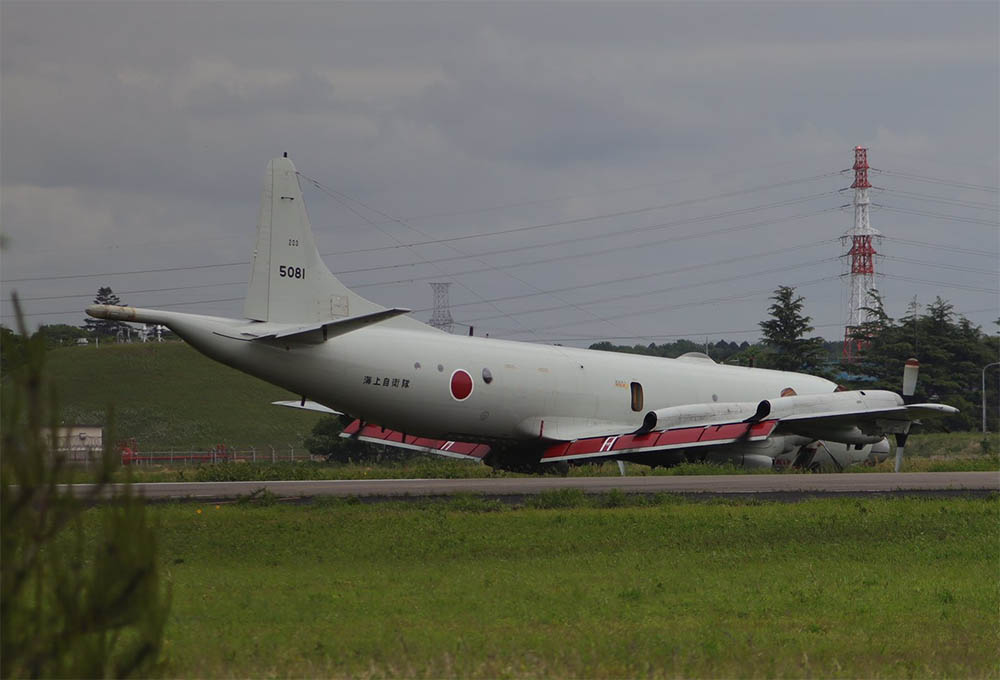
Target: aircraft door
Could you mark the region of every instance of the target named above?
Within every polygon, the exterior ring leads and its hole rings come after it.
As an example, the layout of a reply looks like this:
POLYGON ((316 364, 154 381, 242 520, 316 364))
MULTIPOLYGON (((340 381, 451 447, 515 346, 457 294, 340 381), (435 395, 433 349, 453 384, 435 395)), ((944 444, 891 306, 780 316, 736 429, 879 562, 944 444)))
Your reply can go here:
POLYGON ((630 383, 630 407, 633 412, 640 412, 643 410, 644 398, 642 386, 639 382, 634 381, 630 383))

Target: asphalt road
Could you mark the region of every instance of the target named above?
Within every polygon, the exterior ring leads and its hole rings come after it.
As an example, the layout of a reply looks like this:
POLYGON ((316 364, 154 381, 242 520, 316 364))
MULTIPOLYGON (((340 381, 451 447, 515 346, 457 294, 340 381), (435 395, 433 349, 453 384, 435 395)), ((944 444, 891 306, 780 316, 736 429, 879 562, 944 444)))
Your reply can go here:
MULTIPOLYGON (((935 473, 862 473, 625 477, 594 477, 588 478, 552 477, 477 479, 428 479, 232 482, 138 483, 133 487, 151 500, 185 499, 198 501, 225 500, 247 495, 263 487, 281 498, 303 498, 316 496, 365 497, 373 499, 443 496, 460 493, 480 494, 497 497, 518 497, 559 489, 579 489, 587 493, 604 493, 616 489, 624 492, 650 494, 665 492, 685 494, 774 496, 791 499, 820 495, 919 494, 949 495, 959 493, 986 493, 1000 491, 1000 472, 939 472, 935 473)), ((90 485, 74 485, 81 492, 90 485)))

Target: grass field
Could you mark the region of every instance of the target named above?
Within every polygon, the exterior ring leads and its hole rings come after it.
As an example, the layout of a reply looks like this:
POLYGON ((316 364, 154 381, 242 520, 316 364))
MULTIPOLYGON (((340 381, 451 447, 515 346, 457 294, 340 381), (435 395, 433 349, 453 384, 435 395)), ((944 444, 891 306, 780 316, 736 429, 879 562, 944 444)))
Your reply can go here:
MULTIPOLYGON (((412 460, 380 464, 347 464, 306 461, 294 463, 229 463, 186 465, 143 465, 118 468, 118 479, 140 482, 204 481, 260 481, 283 480, 482 478, 493 477, 530 477, 535 475, 496 470, 480 463, 451 460, 429 456, 415 456, 412 460)), ((967 471, 1000 471, 1000 458, 995 454, 973 455, 956 454, 907 458, 903 471, 922 472, 967 471)), ((652 468, 643 465, 629 464, 626 469, 628 476, 718 475, 725 474, 810 474, 804 470, 785 470, 778 472, 727 465, 705 464, 687 464, 669 468, 652 468)), ((621 473, 614 462, 570 467, 569 477, 617 477, 621 473)), ((82 467, 72 467, 64 471, 63 481, 82 483, 91 481, 92 472, 82 467)), ((889 472, 893 470, 892 459, 877 466, 851 466, 849 472, 889 472)))
POLYGON ((521 509, 463 496, 446 503, 361 505, 335 500, 300 506, 236 504, 219 506, 157 505, 149 509, 161 527, 161 556, 172 584, 173 606, 167 633, 168 677, 693 677, 999 677, 1000 499, 813 500, 792 504, 749 502, 690 502, 673 497, 635 498, 615 493, 595 498, 566 492, 543 494, 521 509))

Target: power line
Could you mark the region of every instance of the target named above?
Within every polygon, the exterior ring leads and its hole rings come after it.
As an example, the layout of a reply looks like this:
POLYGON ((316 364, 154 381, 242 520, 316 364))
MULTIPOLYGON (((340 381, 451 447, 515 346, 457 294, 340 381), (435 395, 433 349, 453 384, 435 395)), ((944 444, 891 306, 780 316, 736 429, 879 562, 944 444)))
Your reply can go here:
POLYGON ((986 225, 989 226, 1000 226, 1000 221, 957 216, 914 209, 901 208, 882 204, 875 204, 871 204, 886 211, 942 219, 952 222, 986 225))
POLYGON ((932 285, 940 287, 995 294, 1000 294, 1000 288, 989 289, 980 287, 970 286, 959 284, 951 284, 943 282, 920 279, 900 275, 890 274, 884 274, 887 278, 925 285, 932 285))
POLYGON ((151 273, 171 272, 192 270, 214 268, 241 265, 248 265, 246 261, 222 263, 204 265, 196 265, 179 267, 159 268, 119 272, 109 272, 89 274, 65 275, 57 275, 34 277, 25 277, 3 280, 3 284, 17 282, 51 280, 61 280, 79 278, 87 278, 142 274, 151 273))
MULTIPOLYGON (((204 288, 208 288, 235 285, 246 285, 246 281, 239 282, 204 284, 195 285, 158 288, 126 291, 116 291, 116 295, 125 295, 164 292, 204 288)), ((89 298, 93 297, 94 293, 28 297, 19 297, 20 302, 81 298, 89 298)), ((3 298, 3 302, 9 302, 12 298, 3 298)))
MULTIPOLYGON (((601 340, 605 341, 616 340, 636 340, 669 339, 678 338, 685 339, 703 337, 711 337, 744 333, 760 332, 760 326, 749 329, 737 329, 706 331, 691 331, 682 333, 662 334, 656 334, 641 336, 585 336, 565 338, 546 338, 545 342, 581 342, 601 340)), ((814 324, 813 329, 825 328, 842 327, 842 322, 834 323, 814 324)))
MULTIPOLYGON (((649 291, 625 294, 606 298, 587 300, 580 304, 592 305, 632 298, 642 297, 737 280, 769 273, 789 271, 803 267, 812 266, 838 259, 830 257, 799 263, 782 268, 773 268, 761 271, 730 276, 725 278, 675 286, 649 291)), ((569 286, 564 288, 527 294, 512 295, 493 299, 489 302, 511 301, 555 293, 644 279, 666 274, 671 274, 728 263, 744 259, 760 257, 760 253, 708 264, 685 267, 670 271, 619 278, 580 286, 569 286)), ((469 302, 451 305, 452 308, 474 306, 481 302, 469 302)), ((550 307, 521 313, 530 313, 562 309, 562 307, 550 307)), ((423 309, 416 312, 431 311, 428 309, 423 309)))
MULTIPOLYGON (((600 220, 605 219, 639 214, 743 195, 779 186, 787 186, 812 181, 840 173, 827 173, 811 177, 755 187, 747 189, 669 203, 583 217, 499 230, 492 232, 473 234, 386 246, 340 251, 342 255, 381 251, 421 245, 431 245, 455 241, 504 235, 600 220)), ((392 222, 403 223, 399 219, 390 217, 354 199, 349 198, 309 177, 300 173, 298 174, 313 184, 318 189, 336 199, 346 198, 386 217, 392 222)), ((789 204, 783 200, 772 204, 729 212, 720 213, 716 216, 722 216, 789 204)), ((797 202, 831 194, 836 192, 824 192, 813 196, 793 200, 797 202)))
MULTIPOLYGON (((572 237, 549 243, 490 251, 478 254, 484 256, 530 250, 559 245, 568 241, 578 242, 619 236, 625 234, 656 230, 689 224, 696 224, 716 219, 811 201, 837 192, 826 192, 808 196, 730 211, 674 221, 650 226, 622 230, 611 233, 594 235, 586 237, 572 237)), ((22 277, 2 280, 3 284, 19 282, 119 276, 184 271, 243 265, 248 265, 247 261, 123 271, 83 274, 22 277)), ((414 266, 424 263, 429 264, 471 257, 463 254, 459 256, 443 258, 425 259, 420 263, 409 263, 345 270, 334 273, 344 274, 414 266)), ((477 237, 473 236, 430 240, 411 244, 406 244, 370 250, 382 250, 390 248, 410 248, 414 246, 436 244, 477 237)), ((518 228, 504 233, 547 227, 562 223, 551 223, 518 228)), ((324 257, 365 252, 366 251, 343 251, 320 253, 324 257)), ((810 217, 833 209, 826 209, 815 213, 806 214, 800 217, 810 217)), ((782 220, 773 220, 770 222, 785 221, 796 218, 786 218, 782 220)), ((597 218, 581 218, 587 220, 597 218)))
MULTIPOLYGON (((398 219, 394 218, 379 210, 328 187, 323 187, 318 181, 307 178, 318 188, 323 190, 349 210, 399 245, 398 247, 404 247, 424 263, 434 265, 431 261, 425 258, 411 245, 402 244, 395 236, 381 230, 375 222, 362 213, 354 209, 350 203, 356 203, 368 211, 373 212, 418 233, 427 236, 427 234, 398 219)), ((469 291, 473 296, 482 300, 482 296, 467 284, 461 282, 457 282, 459 286, 469 291)), ((454 322, 450 322, 445 326, 440 327, 450 333, 454 322)), ((433 285, 447 287, 447 283, 438 283, 433 285)), ((499 312, 504 313, 497 306, 491 305, 499 312)), ((517 320, 510 317, 513 322, 520 324, 517 320)), ((447 246, 458 252, 452 246, 447 246)), ((298 173, 300 177, 306 177, 298 173)))
MULTIPOLYGON (((684 182, 677 179, 618 188, 515 202, 486 207, 419 215, 408 216, 400 219, 412 221, 460 216, 543 204, 569 200, 622 193, 666 186, 684 182)), ((839 172, 828 172, 804 178, 792 179, 734 192, 729 192, 696 199, 688 199, 692 201, 708 201, 772 188, 808 182, 839 174, 839 172)), ((323 192, 325 185, 321 186, 318 181, 299 172, 298 174, 323 192)), ((758 171, 763 168, 770 168, 787 165, 791 160, 767 166, 756 166, 753 170, 758 171)), ((715 178, 747 172, 747 170, 738 170, 714 175, 715 178)))
MULTIPOLYGON (((341 251, 335 254, 343 255, 382 251, 428 245, 434 245, 472 239, 512 234, 583 223, 616 217, 629 216, 659 210, 666 206, 657 206, 586 217, 563 220, 500 230, 493 232, 442 238, 396 245, 341 251)), ((680 220, 667 224, 681 224, 707 221, 806 202, 837 193, 831 191, 744 208, 680 220)), ((625 231, 606 235, 605 237, 629 232, 625 231)))
MULTIPOLYGON (((755 259, 792 252, 835 242, 838 239, 824 239, 818 241, 729 258, 706 263, 701 263, 647 273, 604 280, 588 284, 575 284, 564 288, 549 290, 539 290, 534 293, 493 299, 495 301, 544 295, 599 286, 652 278, 725 265, 748 259, 755 259)), ((116 291, 118 296, 234 285, 245 285, 244 281, 237 282, 136 290, 116 291)), ((82 298, 92 298, 92 293, 66 295, 44 296, 28 298, 19 298, 22 302, 82 298)), ((356 289, 372 286, 402 283, 409 283, 419 280, 439 277, 440 273, 417 277, 395 281, 350 286, 356 289)), ((479 268, 447 275, 453 277, 468 273, 480 273, 484 269, 479 268)), ((455 307, 475 305, 480 302, 471 302, 450 306, 455 307)), ((538 262, 520 264, 515 266, 526 266, 538 262)), ((611 252, 603 249, 602 253, 611 252)))
MULTIPOLYGON (((636 294, 636 293, 591 300, 585 303, 594 305, 629 299, 636 299, 664 293, 716 284, 769 273, 784 272, 833 260, 838 258, 830 258, 813 262, 803 263, 780 269, 775 269, 695 283, 636 294)), ((618 316, 604 317, 604 320, 623 318, 639 314, 647 314, 699 304, 705 304, 719 300, 740 299, 747 294, 740 294, 731 298, 716 298, 694 302, 684 303, 649 309, 637 312, 629 312, 618 316)), ((555 306, 519 311, 512 314, 521 315, 561 310, 562 307, 555 306)), ((469 323, 495 319, 500 317, 493 316, 468 319, 469 323)), ((839 275, 816 280, 811 283, 839 278, 839 275)), ((573 324, 562 324, 558 327, 580 323, 586 323, 586 321, 580 321, 573 324)), ((772 289, 764 292, 773 292, 772 289)), ((546 330, 544 328, 534 330, 546 330)))
POLYGON ((991 270, 940 263, 930 262, 908 258, 898 256, 884 255, 879 255, 884 259, 905 262, 922 266, 960 271, 972 273, 978 273, 996 276, 999 274, 996 269, 991 270))
POLYGON ((994 186, 982 185, 960 182, 910 173, 899 171, 895 171, 871 168, 872 171, 880 174, 900 177, 913 180, 956 187, 993 193, 1000 193, 1000 188, 994 186))
MULTIPOLYGON (((605 320, 613 320, 625 318, 632 316, 655 314, 676 309, 709 304, 719 304, 740 301, 764 295, 774 294, 772 289, 761 289, 753 291, 749 291, 735 295, 700 300, 626 312, 612 316, 604 317, 605 320)), ((589 320, 562 323, 534 328, 535 331, 548 330, 587 323, 589 320)), ((796 289, 827 281, 836 280, 840 276, 829 276, 795 284, 796 289)), ((473 323, 482 319, 472 319, 473 323)))
POLYGON ((883 235, 880 238, 905 245, 920 247, 972 255, 987 257, 994 259, 1000 258, 1000 253, 993 251, 978 250, 963 248, 946 244, 933 243, 893 236, 883 235))
POLYGON ((914 200, 947 204, 973 209, 990 210, 996 211, 998 208, 998 204, 983 203, 968 201, 964 201, 937 196, 928 195, 895 189, 887 188, 878 188, 879 191, 895 195, 905 196, 914 200))
MULTIPOLYGON (((661 243, 695 239, 776 224, 793 220, 810 218, 828 212, 839 210, 839 206, 811 212, 776 218, 730 227, 661 239, 646 244, 632 245, 601 249, 582 254, 562 256, 537 261, 536 263, 549 262, 611 252, 661 243)), ((575 237, 545 244, 528 245, 478 253, 479 257, 540 249, 563 244, 568 242, 577 243, 587 241, 618 237, 628 234, 662 230, 673 227, 705 221, 710 218, 692 218, 672 222, 583 237, 575 237)), ((411 267, 421 263, 402 263, 393 265, 385 265, 344 270, 338 270, 337 275, 411 267)), ((464 255, 425 260, 429 263, 466 259, 470 256, 464 255)), ((510 267, 523 266, 519 264, 510 267)))
MULTIPOLYGON (((835 238, 822 240, 781 249, 774 249, 763 252, 729 258, 708 263, 689 265, 672 269, 600 281, 595 283, 569 286, 561 289, 557 289, 552 292, 564 292, 570 290, 575 290, 602 285, 609 285, 624 282, 675 274, 700 269, 704 269, 748 259, 762 258, 772 255, 786 253, 835 242, 835 238)), ((392 283, 406 283, 430 277, 425 276, 391 282, 386 282, 375 284, 365 284, 371 286, 392 283)), ((453 273, 449 276, 455 276, 470 273, 480 273, 482 269, 476 269, 463 272, 453 273)), ((526 266, 539 263, 537 261, 523 263, 513 266, 526 266)), ((601 253, 613 252, 610 250, 605 250, 601 253)), ((364 286, 352 286, 356 289, 364 286)), ((544 291, 537 294, 545 294, 544 291)))

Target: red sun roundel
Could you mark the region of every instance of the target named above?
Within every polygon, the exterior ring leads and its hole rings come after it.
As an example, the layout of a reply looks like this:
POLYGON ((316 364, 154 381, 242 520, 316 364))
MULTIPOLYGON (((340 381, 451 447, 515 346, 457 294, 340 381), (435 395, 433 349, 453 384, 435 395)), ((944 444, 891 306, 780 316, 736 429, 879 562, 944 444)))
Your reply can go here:
POLYGON ((470 374, 464 370, 458 369, 453 372, 451 376, 450 387, 452 397, 458 401, 462 401, 468 398, 473 391, 473 380, 470 374))

